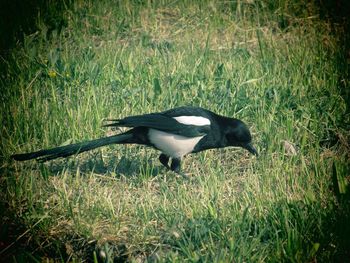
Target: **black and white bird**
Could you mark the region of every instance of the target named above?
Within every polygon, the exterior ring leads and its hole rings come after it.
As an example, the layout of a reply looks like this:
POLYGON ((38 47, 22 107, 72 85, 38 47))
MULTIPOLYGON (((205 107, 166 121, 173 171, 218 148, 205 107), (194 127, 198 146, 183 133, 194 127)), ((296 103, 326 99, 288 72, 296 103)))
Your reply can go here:
POLYGON ((208 110, 198 107, 180 107, 161 112, 132 116, 121 119, 106 120, 112 122, 103 127, 128 127, 132 129, 120 134, 79 143, 28 153, 11 155, 13 159, 20 161, 35 159, 42 162, 61 157, 66 157, 77 154, 103 146, 111 144, 139 144, 153 147, 161 151, 159 158, 160 162, 166 167, 175 172, 180 173, 180 168, 181 160, 185 155, 198 152, 209 149, 226 147, 231 146, 242 147, 255 155, 259 155, 252 144, 252 138, 250 132, 245 123, 237 119, 222 116, 208 110), (171 163, 169 166, 169 159, 171 159, 171 163))

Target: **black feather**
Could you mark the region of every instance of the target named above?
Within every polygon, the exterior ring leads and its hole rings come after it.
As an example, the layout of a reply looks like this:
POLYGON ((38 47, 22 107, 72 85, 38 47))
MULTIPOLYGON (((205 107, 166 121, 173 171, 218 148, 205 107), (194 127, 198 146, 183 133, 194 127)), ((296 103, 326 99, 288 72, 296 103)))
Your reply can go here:
POLYGON ((111 144, 124 143, 128 141, 132 136, 131 134, 123 134, 107 137, 101 138, 90 141, 84 142, 63 146, 53 148, 29 153, 19 154, 12 155, 11 157, 16 160, 21 161, 33 159, 37 159, 38 161, 43 162, 61 157, 66 157, 84 152, 90 150, 106 145, 111 144))
POLYGON ((210 130, 210 126, 206 125, 200 126, 183 124, 179 122, 172 117, 167 116, 161 113, 154 113, 142 115, 132 116, 121 119, 111 120, 107 121, 114 121, 114 123, 107 124, 102 127, 144 127, 151 128, 187 137, 195 137, 204 135, 210 130))

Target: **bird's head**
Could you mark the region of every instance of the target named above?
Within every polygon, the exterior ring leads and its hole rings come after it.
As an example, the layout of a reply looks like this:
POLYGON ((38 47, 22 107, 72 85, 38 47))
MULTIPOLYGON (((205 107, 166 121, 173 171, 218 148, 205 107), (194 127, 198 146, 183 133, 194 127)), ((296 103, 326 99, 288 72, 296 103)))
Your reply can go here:
POLYGON ((250 132, 248 128, 242 121, 235 119, 231 119, 226 131, 225 134, 228 146, 232 146, 241 147, 247 150, 251 153, 257 156, 258 156, 258 152, 257 151, 252 144, 252 138, 250 132))

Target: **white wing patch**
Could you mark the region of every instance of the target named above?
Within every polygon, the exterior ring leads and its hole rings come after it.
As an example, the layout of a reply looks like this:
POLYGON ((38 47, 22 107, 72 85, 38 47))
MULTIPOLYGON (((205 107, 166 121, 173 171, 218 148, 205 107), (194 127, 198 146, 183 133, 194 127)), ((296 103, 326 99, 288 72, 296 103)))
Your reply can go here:
POLYGON ((211 124, 210 120, 204 117, 198 116, 180 116, 176 117, 172 117, 180 123, 187 125, 191 125, 200 126, 210 125, 211 124))
POLYGON ((165 132, 150 128, 149 131, 149 140, 155 147, 168 156, 174 158, 180 158, 187 154, 192 152, 195 146, 205 135, 191 138, 186 137, 165 132))

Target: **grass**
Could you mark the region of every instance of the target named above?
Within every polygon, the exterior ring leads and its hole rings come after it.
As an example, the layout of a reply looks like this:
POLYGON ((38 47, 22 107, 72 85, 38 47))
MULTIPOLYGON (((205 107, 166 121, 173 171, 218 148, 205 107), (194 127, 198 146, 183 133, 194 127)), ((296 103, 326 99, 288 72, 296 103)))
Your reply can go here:
POLYGON ((342 26, 319 16, 319 8, 316 4, 291 1, 153 1, 131 1, 71 1, 55 9, 54 2, 48 18, 39 13, 35 19, 36 31, 24 35, 23 40, 2 57, 1 88, 1 213, 0 254, 5 259, 15 262, 89 261, 100 262, 105 260, 175 262, 344 262, 350 256, 349 153, 349 90, 348 63, 343 52, 342 26), (237 117, 248 123, 261 157, 256 158, 239 149, 212 150, 186 157, 183 168, 191 179, 186 180, 162 168, 157 159, 158 151, 137 146, 109 146, 65 160, 58 160, 43 164, 32 162, 21 163, 10 160, 9 155, 105 136, 112 133, 100 127, 103 119, 159 111, 182 105, 202 106, 224 115, 237 117), (293 145, 296 154, 291 153, 284 142, 293 145))

